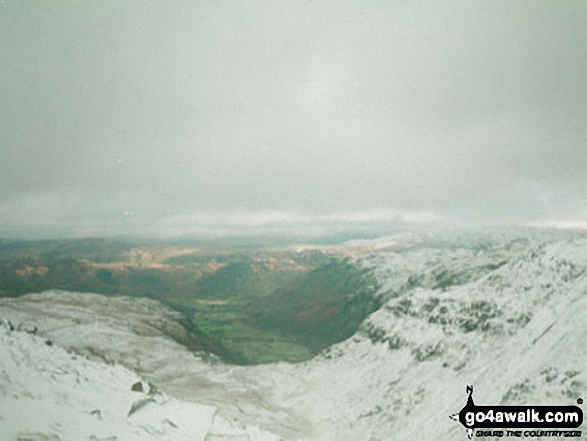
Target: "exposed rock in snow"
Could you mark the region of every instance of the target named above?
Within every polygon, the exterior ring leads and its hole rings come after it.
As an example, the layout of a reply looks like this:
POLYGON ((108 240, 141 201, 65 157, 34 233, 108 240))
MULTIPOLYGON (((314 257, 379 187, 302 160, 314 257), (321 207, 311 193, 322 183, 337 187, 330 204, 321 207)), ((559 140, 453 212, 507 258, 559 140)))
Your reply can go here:
MULTIPOLYGON (((164 416, 172 423, 163 423, 152 430, 168 430, 181 423, 180 399, 201 403, 198 408, 204 425, 208 424, 207 440, 221 439, 230 432, 235 439, 264 439, 260 427, 286 439, 351 440, 466 439, 461 426, 447 418, 465 405, 465 385, 474 383, 477 404, 573 404, 587 392, 587 239, 566 235, 541 233, 533 235, 472 236, 464 238, 420 238, 414 235, 396 238, 397 246, 353 258, 356 264, 374 271, 382 290, 377 294, 385 301, 383 307, 366 319, 354 337, 336 345, 309 362, 297 364, 280 363, 251 367, 238 367, 206 362, 163 334, 143 335, 140 327, 122 320, 110 323, 107 313, 92 320, 76 322, 79 311, 63 310, 55 301, 64 293, 53 292, 0 301, 0 315, 10 318, 14 327, 21 323, 38 328, 37 334, 81 353, 97 353, 107 361, 117 361, 137 371, 176 399, 144 397, 147 401, 128 418, 127 424, 142 426, 157 418, 140 419, 163 408, 171 411, 164 416)), ((114 386, 115 391, 128 399, 122 411, 124 419, 140 393, 131 391, 130 387, 140 379, 126 371, 127 378, 114 386)), ((106 407, 86 406, 83 411, 100 410, 100 414, 71 414, 71 420, 110 421, 113 412, 106 407)), ((6 331, 1 335, 19 334, 19 341, 32 341, 43 350, 36 361, 41 367, 47 351, 53 351, 34 335, 6 331)), ((23 424, 14 430, 59 434, 48 413, 43 427, 23 424)), ((91 298, 102 307, 113 299, 66 293, 73 303, 91 298)), ((54 386, 55 400, 74 389, 72 379, 54 386)), ((12 396, 13 381, 1 381, 2 400, 12 396)), ((5 372, 12 372, 25 362, 17 353, 1 354, 22 361, 5 372)), ((46 379, 32 390, 42 390, 54 380, 46 379)), ((88 317, 94 315, 90 302, 84 304, 88 317)), ((0 425, 16 416, 1 414, 0 425)), ((131 318, 140 322, 143 312, 139 309, 131 318)), ((101 365, 106 372, 122 367, 101 365)), ((107 433, 91 432, 97 437, 112 436, 107 433)), ((28 398, 23 391, 18 400, 28 398)))
POLYGON ((226 440, 248 440, 251 433, 256 439, 277 440, 275 436, 254 428, 249 432, 245 426, 241 431, 217 414, 217 409, 212 406, 181 401, 158 392, 151 391, 137 392, 130 390, 133 384, 142 384, 139 377, 122 366, 93 361, 68 352, 57 346, 47 346, 42 338, 23 332, 11 331, 7 320, 1 320, 0 326, 0 432, 3 440, 12 441, 39 440, 58 441, 153 440, 161 441, 198 440, 209 440, 219 436, 226 440))
MULTIPOLYGON (((573 404, 587 393, 587 288, 587 240, 537 245, 474 282, 446 290, 417 288, 393 298, 365 321, 358 334, 298 369, 306 370, 305 382, 319 396, 332 397, 332 411, 326 415, 339 414, 337 435, 359 440, 365 432, 375 439, 387 439, 386 432, 394 439, 409 439, 425 433, 431 439, 452 439, 461 428, 446 418, 448 414, 462 408, 465 384, 475 384, 479 402, 491 403, 573 404), (328 394, 331 390, 345 391, 336 397, 328 394)), ((304 404, 312 409, 313 403, 310 399, 304 404)), ((327 425, 327 417, 321 425, 327 425)))
MULTIPOLYGON (((82 296, 78 294, 59 290, 54 290, 39 294, 32 294, 17 299, 2 299, 2 304, 11 307, 11 315, 15 321, 25 317, 29 319, 34 315, 36 323, 45 331, 49 330, 61 341, 66 342, 69 333, 90 332, 96 335, 124 332, 143 338, 141 343, 145 344, 153 338, 171 340, 194 351, 204 350, 203 337, 197 329, 188 329, 182 325, 184 318, 182 314, 167 307, 154 300, 143 298, 119 297, 110 297, 98 294, 86 293, 82 296)), ((26 331, 34 333, 38 329, 35 324, 21 322, 20 326, 26 331)), ((75 339, 74 334, 68 337, 75 339)), ((134 342, 140 344, 139 339, 134 342)))

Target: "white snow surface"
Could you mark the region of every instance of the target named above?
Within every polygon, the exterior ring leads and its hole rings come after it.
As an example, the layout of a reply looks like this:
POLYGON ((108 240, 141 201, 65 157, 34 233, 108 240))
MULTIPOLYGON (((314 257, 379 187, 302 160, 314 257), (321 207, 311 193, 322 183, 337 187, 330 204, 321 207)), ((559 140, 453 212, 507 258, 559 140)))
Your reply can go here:
MULTIPOLYGON (((335 345, 308 362, 296 364, 280 363, 249 367, 230 366, 195 354, 163 336, 137 335, 136 324, 110 323, 98 314, 93 322, 75 319, 79 311, 64 312, 59 299, 75 299, 77 307, 90 312, 99 297, 102 307, 110 301, 101 296, 53 291, 0 301, 0 314, 16 323, 38 326, 40 334, 69 349, 119 363, 139 373, 175 399, 161 394, 163 404, 149 406, 174 422, 173 415, 193 411, 203 427, 216 415, 207 439, 212 441, 225 425, 242 430, 250 439, 325 440, 402 440, 425 439, 444 440, 467 439, 462 426, 447 418, 465 405, 467 384, 474 384, 476 404, 573 404, 587 395, 587 239, 579 235, 541 234, 425 239, 411 235, 397 238, 398 247, 374 251, 354 258, 354 263, 375 273, 384 305, 367 319, 352 338, 335 345)), ((13 431, 38 430, 70 440, 71 425, 87 427, 86 436, 111 436, 106 432, 91 432, 98 419, 89 413, 99 405, 84 405, 83 390, 69 366, 61 377, 53 372, 60 363, 78 363, 77 371, 89 370, 98 380, 87 396, 113 394, 103 401, 102 421, 121 421, 125 441, 156 417, 141 420, 125 417, 137 393, 129 390, 138 377, 120 367, 78 358, 25 333, 2 333, 0 399, 11 405, 0 405, 0 426, 9 424, 13 431), (38 417, 24 419, 35 396, 51 386, 42 403, 54 403, 66 395, 70 407, 42 407, 38 417), (58 353, 59 364, 51 362, 46 374, 29 364, 41 365, 58 353), (29 401, 13 415, 4 410, 20 400, 29 401), (43 378, 29 387, 30 378, 43 378), (24 361, 35 356, 35 363, 24 361)), ((162 440, 171 429, 162 422, 156 430, 167 430, 166 434, 147 434, 162 440)))
POLYGON ((20 331, 11 331, 5 320, 0 327, 0 440, 116 441, 120 440, 195 441, 208 441, 216 439, 240 441, 252 439, 277 440, 275 436, 255 428, 238 428, 218 415, 215 407, 182 401, 153 390, 151 386, 134 373, 122 366, 95 361, 66 351, 54 345, 48 345, 46 339, 20 331), (137 383, 141 383, 143 391, 134 391, 130 388, 137 383))

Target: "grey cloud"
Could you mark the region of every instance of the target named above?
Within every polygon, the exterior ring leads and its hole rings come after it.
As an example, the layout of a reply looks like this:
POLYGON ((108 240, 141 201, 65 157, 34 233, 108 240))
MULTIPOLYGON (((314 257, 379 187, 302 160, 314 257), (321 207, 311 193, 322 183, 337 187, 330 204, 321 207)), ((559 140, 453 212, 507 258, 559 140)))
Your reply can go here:
POLYGON ((428 213, 465 222, 539 222, 553 219, 584 220, 586 199, 587 71, 587 4, 578 1, 369 2, 335 1, 261 2, 75 2, 4 2, 0 15, 0 165, 0 229, 19 226, 25 229, 59 224, 76 231, 95 225, 113 232, 131 217, 146 226, 168 225, 168 220, 218 213, 219 219, 239 213, 283 212, 306 218, 381 210, 396 213, 428 213))

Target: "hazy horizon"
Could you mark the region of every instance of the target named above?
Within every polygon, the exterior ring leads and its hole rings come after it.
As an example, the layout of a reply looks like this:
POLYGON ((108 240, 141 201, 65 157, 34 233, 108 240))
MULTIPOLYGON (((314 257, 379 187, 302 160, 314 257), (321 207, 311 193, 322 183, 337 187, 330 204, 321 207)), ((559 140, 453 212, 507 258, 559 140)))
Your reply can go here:
POLYGON ((300 1, 284 2, 74 2, 28 3, 5 0, 0 7, 0 91, 0 237, 74 237, 128 235, 166 236, 255 234, 268 232, 390 229, 411 225, 470 226, 518 225, 587 228, 587 60, 587 4, 581 1, 405 2, 300 1))

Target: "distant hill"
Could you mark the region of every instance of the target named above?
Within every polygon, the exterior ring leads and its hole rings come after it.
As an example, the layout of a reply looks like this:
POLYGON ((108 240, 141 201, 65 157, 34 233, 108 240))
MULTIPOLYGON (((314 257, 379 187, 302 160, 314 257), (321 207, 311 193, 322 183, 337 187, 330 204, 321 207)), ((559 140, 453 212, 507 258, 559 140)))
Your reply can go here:
MULTIPOLYGON (((454 237, 442 234, 435 237, 416 235, 395 238, 395 245, 384 249, 374 246, 365 253, 348 257, 334 257, 278 289, 258 298, 258 306, 245 297, 231 300, 194 299, 194 317, 219 311, 216 322, 205 324, 210 331, 232 334, 223 340, 231 350, 241 330, 248 341, 239 346, 246 355, 261 357, 251 345, 284 344, 287 335, 314 336, 318 340, 325 334, 345 328, 335 317, 346 317, 344 305, 364 296, 382 305, 362 320, 349 338, 329 346, 307 361, 296 363, 266 363, 255 366, 231 366, 204 352, 194 352, 170 336, 187 332, 178 313, 147 299, 121 298, 75 293, 55 293, 0 300, 0 314, 29 329, 35 324, 39 335, 80 354, 128 366, 168 393, 183 399, 215 406, 221 415, 274 433, 284 440, 410 440, 420 437, 447 441, 467 437, 462 426, 448 418, 467 403, 466 385, 474 384, 476 404, 580 405, 587 393, 587 239, 571 232, 563 234, 541 231, 531 234, 478 234, 454 237), (281 328, 282 340, 273 340, 281 328), (264 316, 251 322, 254 313, 264 316)), ((0 395, 10 410, 11 395, 0 395)), ((272 349, 285 355, 283 346, 272 349)))

